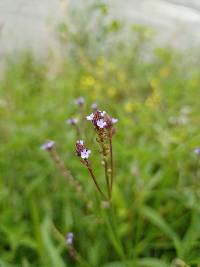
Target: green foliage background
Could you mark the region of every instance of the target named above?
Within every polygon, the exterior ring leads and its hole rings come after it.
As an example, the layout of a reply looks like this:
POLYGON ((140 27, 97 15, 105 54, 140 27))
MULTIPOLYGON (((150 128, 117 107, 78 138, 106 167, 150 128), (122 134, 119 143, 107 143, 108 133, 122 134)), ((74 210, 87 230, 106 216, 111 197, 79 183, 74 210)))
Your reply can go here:
MULTIPOLYGON (((0 128, 1 134, 0 157, 0 267, 30 266, 47 267, 82 266, 123 267, 129 266, 142 267, 197 266, 200 262, 200 222, 199 159, 193 152, 200 144, 199 128, 200 114, 199 65, 189 62, 187 54, 179 54, 168 47, 159 47, 152 41, 153 31, 139 25, 132 26, 128 31, 127 40, 122 33, 126 25, 116 20, 107 19, 108 7, 102 4, 92 5, 82 17, 73 14, 75 29, 71 30, 71 25, 63 24, 59 26, 60 50, 60 59, 52 54, 42 63, 29 54, 22 55, 8 63, 3 77, 0 82, 0 128), (100 107, 119 119, 114 144, 115 178, 112 211, 102 208, 93 184, 87 172, 74 154, 75 132, 70 126, 65 124, 65 120, 78 112, 73 100, 79 96, 84 96, 86 103, 86 115, 91 112, 90 105, 96 101, 100 107), (57 150, 74 175, 82 184, 86 193, 93 204, 90 208, 80 199, 55 167, 48 154, 40 149, 41 144, 50 139, 55 140, 57 150), (80 255, 78 263, 70 258, 65 242, 65 235, 70 231, 74 232, 76 249, 80 255)), ((92 162, 99 180, 103 183, 103 174, 92 130, 88 123, 86 130, 87 145, 92 148, 92 162)))

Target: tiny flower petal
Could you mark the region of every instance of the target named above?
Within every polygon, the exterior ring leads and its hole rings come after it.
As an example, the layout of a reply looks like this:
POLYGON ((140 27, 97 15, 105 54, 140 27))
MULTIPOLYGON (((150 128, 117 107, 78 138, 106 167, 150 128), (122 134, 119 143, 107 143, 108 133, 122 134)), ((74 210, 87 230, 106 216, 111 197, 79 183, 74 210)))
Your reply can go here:
POLYGON ((118 119, 114 118, 111 119, 111 120, 113 124, 114 124, 118 122, 118 119))
POLYGON ((107 111, 103 111, 102 113, 101 111, 101 116, 105 116, 106 112, 107 111))
POLYGON ((73 242, 74 234, 71 232, 67 234, 66 239, 66 243, 68 246, 72 246, 73 244, 73 242))
POLYGON ((82 145, 84 144, 84 141, 82 140, 80 140, 76 142, 79 144, 82 145))
POLYGON ((94 117, 94 114, 93 113, 88 116, 85 118, 89 121, 92 121, 94 117))
POLYGON ((84 159, 88 159, 90 154, 91 154, 91 151, 86 149, 84 149, 81 153, 81 158, 84 159))
POLYGON ((48 141, 48 142, 42 145, 41 148, 44 150, 50 150, 54 147, 55 143, 54 141, 48 141))
POLYGON ((194 152, 196 155, 200 156, 200 147, 199 147, 195 149, 194 152))
POLYGON ((74 125, 78 123, 78 119, 76 118, 71 118, 67 120, 66 119, 66 123, 68 123, 70 125, 74 125))
POLYGON ((97 126, 102 129, 103 128, 108 124, 102 119, 101 119, 97 121, 97 126))

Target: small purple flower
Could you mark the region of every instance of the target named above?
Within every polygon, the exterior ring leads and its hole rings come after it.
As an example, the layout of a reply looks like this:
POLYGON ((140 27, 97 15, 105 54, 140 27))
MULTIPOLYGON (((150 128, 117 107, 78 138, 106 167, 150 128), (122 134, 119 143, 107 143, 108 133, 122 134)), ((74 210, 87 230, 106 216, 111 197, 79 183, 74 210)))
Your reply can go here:
POLYGON ((102 129, 106 127, 105 126, 108 124, 102 119, 98 120, 97 121, 97 126, 102 129))
POLYGON ((84 161, 88 161, 87 160, 89 157, 91 153, 91 150, 89 150, 85 147, 84 142, 83 140, 80 140, 76 142, 76 152, 77 156, 81 157, 84 161))
POLYGON ((93 103, 91 106, 92 109, 96 111, 98 108, 98 107, 97 103, 93 103))
POLYGON ((94 118, 94 114, 93 113, 88 116, 85 118, 89 121, 92 121, 94 118))
POLYGON ((73 244, 74 234, 71 232, 69 232, 66 237, 66 242, 67 246, 72 246, 73 244))
POLYGON ((44 150, 48 150, 48 151, 52 150, 55 144, 55 142, 51 140, 41 146, 42 149, 44 150))
POLYGON ((84 149, 81 153, 81 158, 84 159, 88 159, 91 153, 91 150, 84 149))
POLYGON ((196 155, 200 156, 200 147, 199 147, 195 149, 194 152, 196 155))
POLYGON ((83 106, 85 102, 84 98, 82 97, 77 97, 79 98, 75 99, 75 104, 79 106, 83 106))
POLYGON ((79 120, 76 118, 71 118, 67 120, 66 119, 66 123, 68 123, 70 125, 76 125, 77 124, 79 120))

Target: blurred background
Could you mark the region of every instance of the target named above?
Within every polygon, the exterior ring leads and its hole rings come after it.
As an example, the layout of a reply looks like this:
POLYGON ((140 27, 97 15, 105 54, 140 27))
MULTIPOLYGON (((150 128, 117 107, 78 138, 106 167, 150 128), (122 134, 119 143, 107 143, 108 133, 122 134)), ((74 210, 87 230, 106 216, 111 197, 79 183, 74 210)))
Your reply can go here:
POLYGON ((200 2, 196 0, 110 0, 106 1, 100 0, 45 0, 41 1, 1 0, 0 5, 0 267, 63 267, 67 266, 100 267, 200 267, 200 173, 199 169, 200 145, 199 125, 200 121, 200 81, 199 50, 200 2), (95 104, 119 120, 113 140, 114 165, 115 173, 112 204, 111 209, 102 204, 87 171, 76 156, 74 146, 77 139, 76 128, 65 121, 71 118, 79 119, 78 127, 82 130, 82 137, 92 151, 91 162, 98 180, 104 191, 106 186, 99 151, 91 125, 82 118, 92 112, 91 104, 95 104), (87 198, 82 198, 68 182, 47 151, 42 150, 40 146, 49 140, 54 140, 56 152, 83 188, 87 198), (66 235, 72 232, 74 236, 73 244, 74 254, 66 243, 66 235), (75 98, 84 98, 83 108, 76 104, 75 98))
MULTIPOLYGON (((30 49, 40 55, 46 52, 50 48, 56 48, 57 41, 53 34, 57 25, 68 17, 71 9, 85 9, 93 0, 82 1, 84 0, 44 0, 39 5, 37 1, 25 1, 21 0, 15 1, 9 0, 7 1, 1 1, 0 6, 1 44, 0 50, 1 54, 10 53, 17 50, 26 49, 30 49)), ((109 14, 110 19, 119 19, 128 24, 133 23, 139 23, 146 26, 150 26, 154 28, 158 34, 157 39, 161 42, 167 43, 171 45, 183 48, 187 46, 198 46, 200 39, 200 35, 198 30, 200 23, 200 4, 198 0, 144 0, 140 1, 134 0, 128 0, 125 2, 118 0, 108 0, 103 3, 110 5, 109 14)))

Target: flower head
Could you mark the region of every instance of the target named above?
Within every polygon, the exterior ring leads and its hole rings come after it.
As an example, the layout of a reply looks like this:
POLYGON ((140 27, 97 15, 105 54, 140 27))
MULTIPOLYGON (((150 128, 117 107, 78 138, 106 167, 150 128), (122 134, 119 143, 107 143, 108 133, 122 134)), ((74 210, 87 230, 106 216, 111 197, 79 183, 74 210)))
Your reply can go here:
POLYGON ((77 97, 79 98, 75 99, 75 104, 79 106, 83 106, 85 102, 84 98, 82 97, 77 97))
POLYGON ((92 121, 92 122, 97 128, 101 128, 101 129, 105 128, 106 124, 105 119, 104 121, 106 112, 104 110, 103 112, 99 110, 96 110, 95 112, 86 117, 87 120, 92 121))
POLYGON ((66 236, 66 242, 67 246, 72 246, 73 244, 74 234, 71 232, 69 232, 66 236))
POLYGON ((70 119, 66 120, 66 124, 67 123, 70 125, 76 125, 77 124, 79 120, 76 118, 68 118, 70 119))
POLYGON ((196 155, 200 156, 200 147, 199 147, 195 149, 194 152, 196 155))
POLYGON ((76 152, 77 156, 81 157, 82 159, 86 161, 89 157, 91 153, 91 150, 89 150, 85 147, 84 142, 83 140, 80 140, 76 142, 76 152))
POLYGON ((102 119, 99 120, 98 119, 96 123, 98 127, 102 129, 106 127, 105 126, 108 124, 102 119))
POLYGON ((114 129, 113 125, 118 122, 118 119, 108 116, 106 112, 104 111, 97 110, 85 118, 88 120, 93 122, 92 123, 98 128, 101 129, 107 128, 105 129, 112 130, 111 132, 114 133, 114 129))
POLYGON ((51 140, 41 146, 42 149, 44 150, 48 150, 48 151, 52 150, 55 144, 55 142, 51 140))

